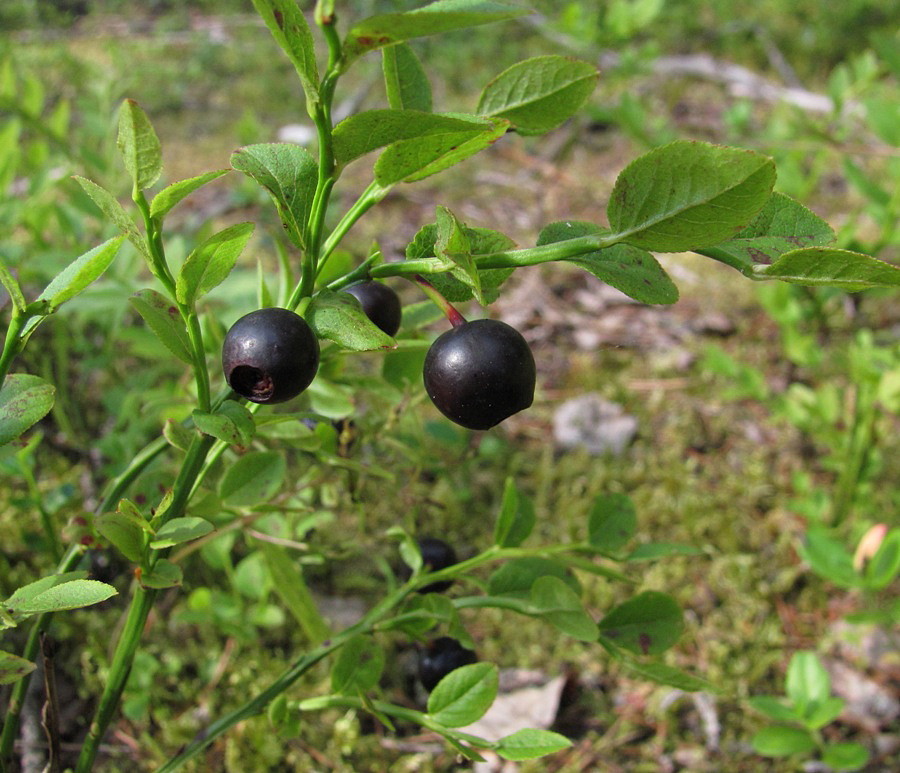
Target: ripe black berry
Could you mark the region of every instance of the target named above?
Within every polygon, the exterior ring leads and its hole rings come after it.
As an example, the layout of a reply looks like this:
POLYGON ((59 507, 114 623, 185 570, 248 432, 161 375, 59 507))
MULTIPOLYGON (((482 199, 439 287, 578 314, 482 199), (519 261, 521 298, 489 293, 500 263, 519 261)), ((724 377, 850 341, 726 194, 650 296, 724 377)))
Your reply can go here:
POLYGON ((477 662, 477 657, 474 651, 466 649, 455 639, 448 637, 441 637, 429 642, 419 654, 418 673, 421 682, 426 691, 431 692, 442 678, 457 668, 477 662))
POLYGON ((488 429, 532 404, 536 378, 535 363, 528 344, 517 330, 500 321, 485 319, 463 323, 438 337, 427 352, 423 372, 426 390, 433 403, 447 418, 466 428, 480 430, 488 429))
POLYGON ((397 294, 388 286, 378 282, 368 281, 349 286, 344 290, 358 299, 367 317, 380 329, 389 336, 394 336, 399 329, 402 315, 402 310, 400 300, 397 294))
MULTIPOLYGON (((418 540, 418 545, 423 561, 424 568, 428 571, 438 571, 453 565, 458 561, 455 551, 448 543, 440 539, 432 537, 424 537, 418 540)), ((453 583, 452 579, 433 583, 419 589, 418 593, 438 593, 446 591, 453 583)))
POLYGON ((266 308, 249 313, 235 322, 225 337, 222 354, 223 369, 228 384, 237 393, 255 403, 279 403, 295 397, 312 382, 319 364, 319 346, 317 338, 304 319, 292 311, 281 308, 266 308))

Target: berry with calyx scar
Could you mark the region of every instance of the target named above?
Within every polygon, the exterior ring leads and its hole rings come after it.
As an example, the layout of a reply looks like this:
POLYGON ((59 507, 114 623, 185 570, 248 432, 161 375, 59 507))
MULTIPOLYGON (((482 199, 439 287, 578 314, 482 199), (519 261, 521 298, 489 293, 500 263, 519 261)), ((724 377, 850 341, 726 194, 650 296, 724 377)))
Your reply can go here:
POLYGON ((316 336, 303 318, 290 310, 279 308, 265 308, 250 313, 237 320, 225 336, 222 353, 223 370, 229 386, 238 394, 253 402, 267 404, 284 402, 298 395, 312 382, 318 368, 320 350, 316 336))

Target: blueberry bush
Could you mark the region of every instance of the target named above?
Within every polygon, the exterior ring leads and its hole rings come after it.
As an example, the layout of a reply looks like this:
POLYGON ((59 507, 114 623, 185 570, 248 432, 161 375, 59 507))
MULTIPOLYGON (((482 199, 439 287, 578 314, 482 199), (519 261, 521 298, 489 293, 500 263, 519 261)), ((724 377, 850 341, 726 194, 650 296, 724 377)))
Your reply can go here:
MULTIPOLYGON (((693 252, 734 269, 734 277, 847 290, 900 287, 900 268, 860 252, 837 248, 829 225, 796 200, 774 191, 776 164, 760 152, 693 141, 675 140, 633 160, 622 168, 606 204, 606 224, 564 219, 545 224, 533 246, 518 247, 498 223, 471 225, 441 205, 399 256, 384 255, 377 244, 360 260, 348 264, 341 247, 352 228, 397 187, 431 177, 467 160, 510 135, 541 136, 579 112, 600 78, 593 64, 553 54, 526 59, 497 74, 471 103, 471 112, 437 113, 425 67, 408 40, 519 18, 523 9, 483 0, 441 0, 417 9, 356 19, 336 0, 318 0, 312 26, 293 0, 252 0, 272 36, 295 68, 317 139, 315 156, 298 144, 248 144, 231 154, 230 166, 158 187, 163 172, 160 140, 146 112, 130 99, 119 108, 117 144, 132 190, 125 206, 106 180, 77 176, 77 183, 118 234, 75 259, 30 298, 12 269, 0 261, 0 280, 8 295, 7 330, 0 359, 0 444, 14 450, 33 479, 27 457, 41 440, 40 421, 52 410, 60 384, 15 368, 36 328, 108 271, 128 241, 153 279, 128 299, 168 361, 182 371, 181 397, 193 406, 185 418, 168 418, 150 442, 111 475, 96 506, 62 529, 42 510, 43 548, 57 564, 56 571, 15 589, 0 606, 1 628, 26 630, 20 650, 0 652, 0 681, 12 685, 0 743, 0 762, 11 761, 27 688, 51 615, 127 596, 115 642, 75 770, 92 770, 108 728, 119 715, 149 617, 165 591, 184 583, 187 557, 199 551, 212 566, 215 539, 271 514, 296 515, 290 500, 279 496, 286 480, 305 481, 300 464, 310 453, 322 470, 341 463, 330 406, 361 385, 342 376, 340 364, 349 354, 383 351, 385 367, 365 388, 414 379, 445 417, 467 429, 487 430, 532 404, 536 378, 535 359, 520 332, 494 319, 466 320, 454 305, 472 301, 489 308, 514 272, 554 261, 590 274, 642 304, 674 304, 679 290, 653 254, 693 252), (247 308, 228 331, 205 296, 228 281, 255 228, 245 221, 208 234, 180 260, 174 259, 168 215, 210 182, 242 174, 270 195, 281 226, 277 282, 260 272, 257 308, 247 308), (381 56, 385 106, 332 119, 341 79, 363 56, 381 56), (335 212, 333 193, 347 167, 377 151, 369 183, 344 212, 335 212), (120 589, 90 573, 84 555, 111 549, 133 579, 120 589), (402 309, 387 281, 408 280, 426 296, 402 309), (133 493, 148 469, 169 471, 150 496, 133 493), (432 342, 423 328, 443 316, 452 328, 432 342), (324 63, 317 58, 314 29, 328 54, 324 63)), ((489 608, 541 620, 550 630, 587 644, 639 677, 689 691, 709 687, 703 679, 660 660, 685 627, 681 610, 672 595, 645 589, 595 617, 585 608, 579 574, 629 584, 619 565, 682 551, 683 546, 645 544, 639 554, 627 546, 638 528, 630 498, 614 493, 596 498, 579 538, 549 545, 534 541, 535 509, 513 480, 507 480, 488 547, 472 556, 435 559, 435 543, 397 527, 389 530, 407 569, 387 577, 382 598, 348 627, 333 631, 314 602, 302 568, 283 545, 265 542, 258 554, 284 607, 302 631, 309 647, 240 707, 208 723, 159 770, 176 770, 245 719, 266 713, 283 738, 298 733, 303 713, 339 708, 368 712, 389 729, 402 722, 437 732, 460 755, 477 761, 487 749, 510 761, 541 757, 571 743, 557 732, 532 727, 491 741, 464 730, 486 713, 498 692, 498 666, 476 659, 477 644, 462 621, 461 611, 489 608), (418 709, 383 699, 378 690, 392 636, 424 643, 420 668, 428 702, 418 709), (317 695, 289 698, 289 688, 323 661, 330 666, 330 686, 317 695)))

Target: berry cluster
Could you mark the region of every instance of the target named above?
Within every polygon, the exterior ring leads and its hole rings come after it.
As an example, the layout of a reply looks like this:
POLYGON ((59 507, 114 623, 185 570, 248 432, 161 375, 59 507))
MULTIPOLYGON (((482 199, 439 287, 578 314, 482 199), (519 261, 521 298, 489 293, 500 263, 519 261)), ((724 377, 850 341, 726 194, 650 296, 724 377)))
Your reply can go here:
MULTIPOLYGON (((422 373, 427 394, 441 413, 454 422, 472 430, 487 430, 532 404, 536 378, 535 362, 528 344, 518 331, 503 322, 487 319, 466 322, 455 310, 449 315, 454 327, 437 338, 428 350, 422 373)), ((233 325, 225 337, 222 356, 224 375, 231 389, 250 401, 267 404, 283 402, 299 395, 313 381, 319 364, 319 342, 302 316, 283 308, 266 308, 246 314, 233 325)), ((425 690, 430 692, 445 675, 460 667, 477 661, 476 653, 446 635, 430 641, 419 652, 418 677, 425 690)), ((366 316, 387 335, 394 336, 400 328, 402 310, 398 295, 384 284, 365 281, 345 289, 358 300, 366 316)), ((424 568, 432 573, 458 563, 456 553, 448 543, 435 537, 423 537, 418 543, 424 568)), ((440 593, 452 586, 452 580, 443 580, 421 587, 420 593, 440 593)))

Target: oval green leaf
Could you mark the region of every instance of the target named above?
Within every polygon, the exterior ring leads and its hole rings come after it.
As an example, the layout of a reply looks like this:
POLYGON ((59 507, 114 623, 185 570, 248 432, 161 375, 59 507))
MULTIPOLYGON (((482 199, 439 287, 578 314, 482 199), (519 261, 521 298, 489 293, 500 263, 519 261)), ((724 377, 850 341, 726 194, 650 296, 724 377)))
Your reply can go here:
POLYGON ((341 647, 331 672, 332 690, 336 693, 352 695, 369 691, 377 685, 385 664, 385 652, 371 636, 359 635, 352 638, 341 647))
POLYGON ((134 100, 126 99, 120 107, 117 144, 124 160, 124 164, 132 179, 136 190, 144 190, 152 186, 158 179, 162 170, 162 158, 160 142, 146 114, 134 100))
POLYGON ((41 378, 28 374, 13 374, 7 376, 0 389, 0 447, 19 437, 51 410, 55 399, 55 387, 41 378))
POLYGON ((366 351, 397 348, 395 340, 376 327, 364 313, 358 300, 347 292, 336 292, 324 289, 315 295, 306 312, 305 318, 318 337, 333 341, 344 348, 353 351, 366 351))
POLYGON ((599 632, 596 624, 583 608, 579 595, 560 578, 552 576, 542 576, 533 583, 530 594, 530 605, 534 613, 564 633, 580 641, 593 642, 597 640, 599 632))
POLYGON ((542 729, 524 728, 500 739, 493 750, 502 758, 513 761, 522 761, 552 754, 572 746, 572 742, 567 738, 557 733, 542 729))
POLYGON ((555 55, 533 57, 513 65, 487 84, 481 95, 477 112, 482 115, 505 118, 522 133, 543 133, 559 126, 579 109, 595 88, 599 75, 597 69, 589 63, 555 55))
POLYGON ((634 535, 637 525, 636 511, 632 500, 625 494, 599 495, 595 500, 589 513, 588 530, 590 545, 598 550, 606 552, 614 552, 622 548, 634 535))
POLYGON ((237 507, 250 506, 267 501, 273 497, 282 486, 286 472, 286 461, 282 454, 272 451, 249 453, 239 458, 226 472, 220 484, 219 494, 225 504, 237 507))
POLYGON ((754 152, 693 141, 679 140, 653 150, 633 161, 617 178, 608 204, 607 213, 611 228, 629 244, 656 252, 676 252, 710 247, 734 237, 760 212, 770 197, 775 180, 775 166, 772 159, 754 152))
POLYGON ((761 755, 773 757, 789 756, 795 754, 808 754, 816 748, 816 744, 814 740, 806 730, 787 726, 777 725, 761 729, 752 739, 751 743, 755 751, 761 755))
POLYGON ((192 364, 191 346, 181 314, 177 306, 159 293, 151 289, 143 289, 129 297, 129 302, 143 319, 151 330, 171 353, 186 364, 192 364))
POLYGON ((16 682, 33 671, 36 667, 35 663, 5 651, 0 651, 0 685, 9 684, 16 682))
MULTIPOLYGON (((563 260, 592 274, 604 282, 642 303, 659 304, 672 304, 678 300, 679 294, 676 286, 654 256, 645 250, 626 244, 620 244, 610 247, 563 260)), ((608 233, 607 229, 582 221, 562 221, 547 225, 540 231, 537 246, 560 242, 588 235, 608 233)))
POLYGON ((900 287, 900 267, 861 253, 829 247, 810 247, 793 250, 784 254, 771 265, 755 267, 756 276, 802 285, 835 287, 851 292, 877 287, 900 287))
POLYGON ((302 249, 305 245, 306 226, 311 209, 317 185, 318 165, 308 151, 297 145, 287 143, 252 144, 239 149, 232 154, 230 161, 232 168, 249 176, 270 193, 287 234, 294 244, 302 249))
POLYGON ((213 524, 203 518, 189 516, 171 519, 159 529, 155 537, 150 543, 150 548, 160 549, 190 541, 206 535, 214 530, 213 524))
POLYGON ((179 302, 190 307, 201 297, 222 282, 231 271, 253 232, 255 224, 248 222, 233 225, 215 234, 194 250, 187 258, 182 266, 176 281, 176 297, 179 302))
POLYGON ((36 614, 80 608, 101 602, 119 593, 114 587, 98 581, 83 579, 76 579, 56 585, 17 605, 16 611, 23 614, 36 614))
POLYGON ((671 647, 678 639, 683 631, 684 625, 682 612, 675 599, 668 595, 657 591, 646 591, 615 607, 599 622, 600 634, 620 647, 640 655, 657 655, 671 647))
POLYGON ((435 722, 450 728, 460 727, 471 724, 481 718, 492 704, 497 694, 499 679, 497 666, 489 663, 476 663, 454 669, 439 682, 429 696, 427 706, 428 713, 435 722))
POLYGON ((388 103, 393 109, 417 110, 427 112, 432 111, 432 90, 427 74, 413 49, 407 43, 400 43, 382 49, 382 64, 388 103))
POLYGON ((153 198, 150 205, 150 211, 151 217, 158 218, 163 217, 185 198, 192 193, 208 183, 229 173, 231 169, 220 169, 170 184, 157 193, 153 198))

